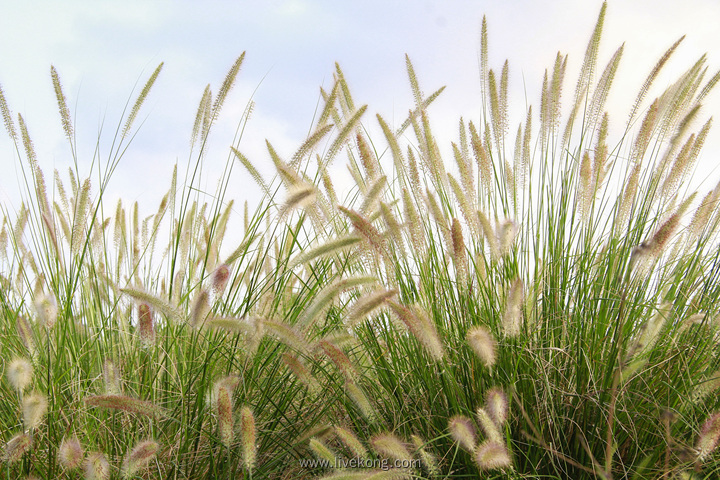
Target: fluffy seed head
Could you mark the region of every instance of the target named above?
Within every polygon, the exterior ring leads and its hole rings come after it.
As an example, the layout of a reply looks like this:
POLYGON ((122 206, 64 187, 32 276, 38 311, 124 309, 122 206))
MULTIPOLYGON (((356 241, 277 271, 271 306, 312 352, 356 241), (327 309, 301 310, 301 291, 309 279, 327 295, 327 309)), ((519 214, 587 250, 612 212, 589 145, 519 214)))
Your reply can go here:
POLYGON ((193 327, 201 326, 206 320, 210 311, 209 296, 208 292, 203 288, 198 294, 194 300, 190 317, 190 322, 193 327))
POLYGON ((162 408, 150 402, 123 395, 115 395, 107 394, 105 395, 96 395, 86 397, 84 401, 88 405, 125 411, 152 417, 167 417, 167 412, 162 408))
POLYGON ((338 426, 334 427, 336 434, 340 439, 352 452, 355 457, 360 458, 365 458, 367 455, 367 451, 358 438, 349 430, 338 426))
POLYGON ((153 314, 150 305, 144 302, 141 302, 138 307, 138 331, 140 339, 143 345, 149 346, 155 343, 155 332, 153 318, 153 314))
POLYGON ((370 441, 375 451, 380 454, 395 459, 408 461, 412 460, 412 456, 402 441, 394 435, 390 434, 380 434, 373 437, 370 441))
POLYGON ((243 461, 246 468, 251 471, 254 468, 256 460, 256 432, 255 419, 252 410, 247 406, 242 406, 240 413, 240 428, 243 456, 243 461))
POLYGON ((454 217, 451 229, 452 242, 452 250, 455 267, 459 274, 464 278, 467 270, 467 259, 461 225, 458 219, 454 217))
POLYGON ((328 461, 333 465, 337 457, 322 441, 314 437, 310 439, 309 444, 310 449, 312 450, 319 459, 328 461))
POLYGON ((320 346, 323 351, 343 374, 347 381, 352 381, 357 378, 358 375, 356 370, 347 356, 342 350, 332 343, 325 340, 320 340, 320 346))
POLYGON ((510 466, 512 462, 509 453, 504 445, 501 443, 490 440, 479 445, 475 454, 475 460, 480 469, 485 470, 502 469, 510 466))
POLYGON ((347 326, 351 326, 360 321, 361 321, 381 307, 391 298, 397 294, 397 290, 387 290, 381 288, 369 294, 359 298, 348 312, 345 322, 347 326))
POLYGON ((367 397, 361 389, 354 383, 348 382, 346 385, 346 391, 348 395, 355 403, 362 414, 368 421, 373 422, 376 417, 375 411, 367 397))
POLYGON ((232 443, 234 437, 233 432, 233 422, 232 399, 232 395, 230 390, 226 385, 222 385, 217 388, 216 393, 217 412, 218 420, 218 426, 219 436, 223 444, 229 448, 232 443))
POLYGON ((85 480, 109 480, 110 476, 110 464, 104 454, 97 452, 93 452, 86 457, 85 464, 85 480))
POLYGON ((503 325, 505 333, 508 337, 512 337, 517 336, 520 332, 522 321, 523 288, 523 284, 522 280, 518 278, 513 283, 507 296, 504 315, 503 316, 503 325))
POLYGON ((52 296, 41 294, 35 298, 34 305, 39 323, 48 328, 52 328, 57 320, 58 310, 55 300, 52 296))
POLYGON ((449 420, 448 427, 453 438, 458 444, 469 452, 473 452, 475 450, 476 442, 476 432, 475 427, 471 419, 461 415, 456 415, 449 420))
POLYGON ((230 275, 230 267, 226 264, 222 264, 212 273, 211 278, 211 282, 212 288, 216 295, 220 295, 224 291, 229 279, 230 275))
POLYGON ((32 446, 32 437, 24 432, 16 435, 7 442, 4 449, 2 460, 10 464, 14 463, 20 460, 23 456, 32 446))
POLYGON ((501 388, 497 387, 494 387, 487 391, 485 401, 485 409, 489 416, 498 427, 499 428, 504 424, 507 419, 508 411, 508 398, 501 388))
POLYGON ((19 336, 23 344, 26 348, 32 357, 36 354, 35 342, 31 326, 29 321, 23 316, 18 316, 17 321, 16 328, 19 336))
POLYGON ((485 408, 479 407, 476 412, 476 416, 483 431, 488 439, 495 442, 502 443, 502 436, 498 427, 491 416, 485 408))
POLYGON ((24 391, 31 383, 33 374, 33 368, 31 363, 27 359, 21 358, 15 358, 8 367, 7 372, 8 380, 15 389, 20 392, 24 391))
POLYGON ((698 460, 703 461, 716 449, 720 440, 720 412, 716 412, 707 419, 701 428, 696 447, 698 454, 698 460))
POLYGON ((496 360, 496 342, 490 331, 486 328, 482 326, 474 326, 468 330, 466 337, 468 343, 478 357, 482 360, 486 367, 491 368, 494 364, 496 360))
POLYGON ((45 396, 37 392, 33 392, 33 393, 23 398, 23 415, 25 427, 28 429, 34 429, 40 426, 47 411, 48 406, 47 399, 45 396))
POLYGON ((500 254, 505 255, 509 254, 515 241, 518 231, 518 225, 514 221, 507 219, 500 224, 498 228, 498 237, 500 254))
POLYGON ((59 448, 59 462, 64 467, 71 470, 79 467, 82 463, 84 455, 84 450, 77 436, 63 438, 59 448))
POLYGON ((425 448, 425 443, 422 438, 421 438, 416 435, 411 435, 411 440, 416 450, 416 452, 420 458, 425 468, 431 477, 440 477, 440 471, 435 456, 428 452, 425 448))
POLYGON ((105 360, 103 367, 103 378, 105 386, 105 393, 113 395, 118 395, 122 393, 121 377, 119 368, 114 363, 109 360, 105 360))
POLYGON ((156 455, 159 449, 159 444, 152 440, 146 440, 138 443, 129 453, 123 465, 124 476, 127 478, 134 476, 136 472, 148 464, 156 455))
POLYGON ((309 369, 295 356, 289 353, 283 353, 282 360, 297 378, 301 382, 312 391, 317 391, 319 387, 317 381, 313 376, 309 369))

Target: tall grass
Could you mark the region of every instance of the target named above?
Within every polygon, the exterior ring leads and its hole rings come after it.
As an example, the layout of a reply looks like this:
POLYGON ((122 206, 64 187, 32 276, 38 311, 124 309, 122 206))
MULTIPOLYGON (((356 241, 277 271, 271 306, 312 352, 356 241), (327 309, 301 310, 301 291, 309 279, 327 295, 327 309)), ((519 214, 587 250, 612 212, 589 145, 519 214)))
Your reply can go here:
MULTIPOLYGON (((425 97, 409 58, 407 68, 415 105, 397 130, 378 115, 374 121, 354 99, 339 65, 312 134, 287 161, 266 143, 278 175, 267 180, 241 150, 241 133, 234 139, 215 195, 199 193, 210 134, 244 60, 240 55, 215 95, 208 86, 200 100, 184 182, 175 170, 160 206, 144 217, 136 204, 104 205, 103 192, 134 136, 134 122, 163 65, 157 68, 121 121, 106 159, 94 158, 92 172, 55 172, 50 188, 37 160, 25 119, 13 116, 0 90, 3 121, 23 166, 24 202, 17 213, 4 208, 0 235, 1 327, 0 427, 5 443, 1 466, 4 478, 477 478, 714 478, 720 471, 716 447, 720 437, 718 341, 720 284, 718 236, 720 185, 709 192, 688 192, 688 181, 711 124, 698 118, 700 106, 720 77, 707 78, 703 56, 653 101, 648 100, 654 80, 679 43, 674 43, 643 82, 627 121, 605 113, 605 103, 623 52, 621 46, 600 71, 597 55, 606 9, 603 5, 574 90, 564 108, 566 57, 560 55, 544 79, 539 107, 529 108, 512 137, 508 115, 509 64, 497 72, 488 65, 488 30, 483 20, 481 40, 482 115, 473 122, 460 119, 458 141, 450 145, 453 161, 444 159, 427 109, 443 89, 425 97), (246 169, 265 194, 254 212, 246 210, 241 239, 225 236, 236 205, 226 195, 234 168, 246 169), (334 184, 333 164, 345 157, 355 184, 347 196, 334 184), (611 139, 609 121, 627 123, 619 138, 611 139), (376 119, 380 138, 369 138, 376 119)), ((57 70, 51 69, 53 83, 74 166, 78 165, 73 125, 57 70)))

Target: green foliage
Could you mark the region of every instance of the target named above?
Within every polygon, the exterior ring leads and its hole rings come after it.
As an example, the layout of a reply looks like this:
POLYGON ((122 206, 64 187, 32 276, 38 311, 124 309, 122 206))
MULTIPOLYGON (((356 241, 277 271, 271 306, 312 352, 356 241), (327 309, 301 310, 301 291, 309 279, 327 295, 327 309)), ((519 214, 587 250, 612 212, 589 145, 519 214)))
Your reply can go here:
MULTIPOLYGON (((159 208, 147 218, 121 201, 110 216, 102 198, 109 179, 127 149, 133 122, 159 73, 159 66, 120 125, 96 190, 75 167, 65 184, 56 171, 52 204, 23 117, 18 117, 19 134, 1 88, 0 102, 4 123, 23 165, 26 189, 23 207, 13 216, 4 208, 0 234, 0 359, 0 429, 3 433, 2 477, 79 478, 476 478, 711 478, 720 471, 720 458, 714 450, 720 438, 718 339, 720 320, 719 185, 698 202, 687 191, 688 177, 711 124, 691 134, 700 103, 717 82, 717 75, 704 83, 704 56, 647 107, 643 99, 678 43, 674 44, 643 83, 623 135, 612 144, 604 104, 623 51, 620 47, 596 80, 597 55, 606 10, 604 5, 586 54, 566 123, 561 126, 561 105, 566 58, 558 55, 552 75, 544 80, 537 128, 531 108, 518 128, 512 154, 507 117, 509 68, 506 62, 499 77, 489 67, 486 21, 481 34, 481 81, 485 106, 478 122, 460 121, 459 139, 451 149, 459 174, 453 174, 432 131, 428 108, 442 89, 425 98, 409 57, 406 62, 415 105, 397 132, 377 116, 385 150, 371 140, 363 116, 368 106, 356 106, 339 65, 317 125, 288 163, 267 143, 277 174, 269 183, 241 151, 241 137, 235 140, 215 195, 201 194, 198 186, 210 131, 239 71, 244 54, 237 59, 213 101, 209 86, 202 95, 192 134, 192 155, 182 187, 177 185, 177 168, 159 208), (235 159, 251 174, 265 195, 253 213, 246 215, 241 238, 226 246, 233 203, 225 198, 235 159), (328 168, 345 151, 356 186, 339 202, 328 168), (402 133, 411 126, 415 141, 402 133)), ((75 161, 74 131, 57 71, 51 69, 61 120, 75 161)))

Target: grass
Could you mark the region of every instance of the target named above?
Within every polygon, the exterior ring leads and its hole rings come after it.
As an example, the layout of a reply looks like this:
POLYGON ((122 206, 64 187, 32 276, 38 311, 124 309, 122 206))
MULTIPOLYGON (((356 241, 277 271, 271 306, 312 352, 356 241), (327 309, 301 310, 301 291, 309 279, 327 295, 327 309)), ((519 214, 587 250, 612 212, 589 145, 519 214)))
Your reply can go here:
POLYGON ((209 136, 245 58, 240 55, 217 92, 204 91, 194 124, 190 159, 183 181, 175 171, 160 206, 144 218, 137 204, 104 205, 102 194, 135 135, 135 120, 162 67, 157 68, 119 124, 107 158, 94 158, 90 175, 78 171, 73 123, 56 69, 51 71, 61 119, 75 162, 65 177, 56 171, 49 189, 22 116, 13 116, 0 90, 0 111, 23 167, 24 203, 17 213, 4 208, 0 238, 0 359, 0 426, 5 444, 0 469, 4 478, 477 478, 714 478, 720 471, 716 448, 720 436, 718 343, 720 254, 717 235, 720 187, 697 194, 688 190, 690 175, 711 124, 698 118, 700 105, 720 76, 707 77, 703 56, 653 101, 647 100, 654 80, 679 43, 673 44, 642 84, 623 133, 613 140, 604 104, 622 55, 622 46, 600 71, 597 57, 606 6, 602 7, 575 89, 564 107, 566 57, 560 56, 545 76, 539 108, 530 109, 512 137, 507 116, 509 66, 497 73, 488 67, 488 31, 483 21, 481 47, 482 116, 475 121, 460 120, 458 142, 451 144, 452 162, 442 157, 427 108, 443 89, 424 97, 409 58, 406 65, 416 106, 397 130, 355 102, 339 65, 311 135, 288 161, 266 144, 278 175, 267 180, 241 151, 243 115, 215 195, 199 193, 209 136), (245 212, 241 240, 225 236, 236 205, 226 195, 234 168, 246 169, 265 194, 254 212, 245 212), (344 157, 356 185, 340 199, 330 168, 344 157), (376 120, 378 137, 368 134, 376 120))

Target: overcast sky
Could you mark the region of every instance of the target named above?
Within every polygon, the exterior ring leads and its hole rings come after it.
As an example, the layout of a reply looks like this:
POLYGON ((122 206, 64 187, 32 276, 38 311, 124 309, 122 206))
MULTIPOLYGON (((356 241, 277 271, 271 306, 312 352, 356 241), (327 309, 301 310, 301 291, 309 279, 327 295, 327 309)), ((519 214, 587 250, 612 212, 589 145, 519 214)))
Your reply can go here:
MULTIPOLYGON (((209 82, 215 93, 236 57, 246 50, 244 65, 211 140, 213 147, 207 168, 222 170, 236 125, 253 91, 256 107, 240 148, 263 172, 271 172, 263 140, 269 139, 283 156, 289 157, 309 131, 321 86, 330 87, 335 62, 340 62, 358 104, 370 104, 364 122, 374 124, 375 112, 398 125, 413 103, 405 71, 404 53, 411 57, 426 94, 446 84, 446 90, 429 112, 436 133, 448 143, 456 139, 458 117, 477 120, 481 109, 477 62, 482 15, 488 18, 491 68, 500 69, 506 57, 510 62, 511 126, 523 120, 527 101, 537 107, 544 68, 552 66, 557 50, 570 54, 566 90, 571 93, 601 2, 593 0, 420 1, 366 0, 359 2, 295 0, 246 1, 71 1, 55 2, 27 1, 4 7, 0 20, 0 81, 11 109, 25 118, 47 177, 55 167, 65 172, 72 161, 64 139, 49 74, 51 64, 57 68, 74 117, 80 155, 80 169, 87 174, 101 123, 106 122, 100 146, 106 155, 115 127, 137 81, 137 90, 161 61, 166 64, 139 119, 145 121, 111 184, 110 199, 120 195, 128 202, 139 200, 146 211, 153 211, 167 186, 174 163, 186 165, 192 123, 203 90, 209 82)), ((627 44, 608 107, 612 122, 622 125, 641 82, 664 51, 682 34, 688 34, 658 86, 663 87, 707 51, 711 75, 720 68, 720 3, 715 0, 626 0, 609 2, 600 60, 603 66, 623 40, 627 44)), ((4 130, 0 131, 0 200, 17 208, 17 158, 4 130)), ((710 176, 709 190, 719 178, 720 131, 716 125, 700 160, 704 174, 710 176)), ((236 174, 230 194, 240 200, 257 190, 246 188, 248 178, 236 174)), ((704 108, 704 117, 720 113, 720 93, 715 91, 704 108)))

